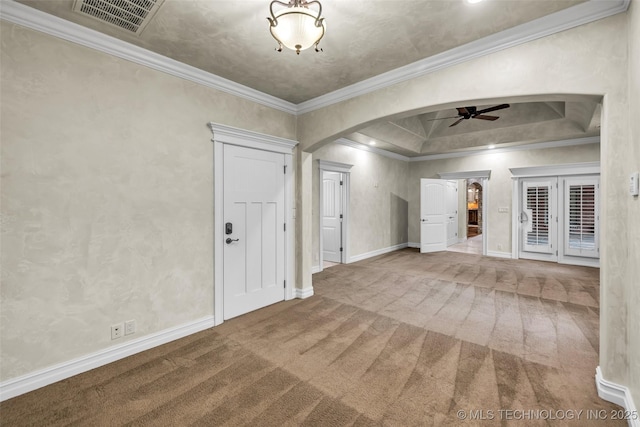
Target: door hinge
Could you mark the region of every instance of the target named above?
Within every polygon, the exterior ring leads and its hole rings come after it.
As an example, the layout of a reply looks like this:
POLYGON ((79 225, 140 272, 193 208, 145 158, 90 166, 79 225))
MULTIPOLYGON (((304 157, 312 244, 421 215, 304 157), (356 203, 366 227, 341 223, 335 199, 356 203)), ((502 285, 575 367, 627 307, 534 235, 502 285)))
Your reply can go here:
POLYGON ((556 249, 556 256, 558 256, 558 251, 556 249))
POLYGON ((341 179, 340 183, 341 187, 343 185, 343 181, 341 179))
POLYGON ((343 248, 341 246, 340 251, 341 252, 343 252, 343 248))
POLYGON ((284 280, 283 283, 283 288, 286 288, 286 280, 284 280))
POLYGON ((343 219, 343 214, 340 214, 340 217, 338 218, 343 219))
POLYGON ((284 223, 284 230, 286 233, 286 223, 284 223))
POLYGON ((284 169, 283 167, 284 171, 284 174, 286 174, 287 169, 287 165, 284 165, 284 169))

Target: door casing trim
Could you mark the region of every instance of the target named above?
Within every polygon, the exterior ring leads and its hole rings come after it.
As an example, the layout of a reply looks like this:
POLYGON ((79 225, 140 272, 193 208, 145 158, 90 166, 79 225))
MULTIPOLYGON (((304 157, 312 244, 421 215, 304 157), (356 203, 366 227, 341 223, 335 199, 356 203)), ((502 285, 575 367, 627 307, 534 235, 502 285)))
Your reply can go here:
POLYGON ((285 240, 285 278, 286 282, 284 300, 294 299, 295 257, 295 225, 293 215, 294 203, 292 187, 294 169, 292 165, 292 154, 298 142, 291 140, 232 127, 211 122, 208 125, 213 134, 212 141, 214 145, 214 265, 214 317, 216 326, 222 324, 224 320, 223 288, 224 282, 223 239, 218 236, 224 236, 224 219, 223 215, 224 199, 224 163, 223 148, 224 144, 236 145, 248 148, 284 154, 284 163, 286 168, 285 181, 285 200, 284 204, 285 220, 287 226, 285 240))

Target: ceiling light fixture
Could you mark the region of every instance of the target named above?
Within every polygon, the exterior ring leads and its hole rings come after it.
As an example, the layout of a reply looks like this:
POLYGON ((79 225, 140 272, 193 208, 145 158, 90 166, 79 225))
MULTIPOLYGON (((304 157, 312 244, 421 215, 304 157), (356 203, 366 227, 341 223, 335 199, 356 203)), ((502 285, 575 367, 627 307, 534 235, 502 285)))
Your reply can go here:
POLYGON ((486 148, 490 149, 494 149, 495 147, 495 145, 490 145, 486 148))
POLYGON ((371 141, 370 140, 369 145, 374 146, 372 145, 376 145, 376 142, 375 141, 371 141))
POLYGON ((275 0, 270 3, 270 9, 271 17, 267 17, 270 24, 270 30, 271 34, 278 43, 277 51, 282 51, 283 46, 295 51, 299 55, 301 51, 315 45, 315 51, 318 52, 323 50, 318 48, 318 44, 325 34, 326 26, 322 13, 322 4, 317 0, 310 1, 302 0, 291 0, 287 3, 275 0), (282 6, 283 8, 274 13, 274 5, 282 6), (317 5, 317 10, 309 7, 312 5, 317 5))
POLYGON ((481 2, 483 0, 467 0, 468 3, 472 4, 481 2))

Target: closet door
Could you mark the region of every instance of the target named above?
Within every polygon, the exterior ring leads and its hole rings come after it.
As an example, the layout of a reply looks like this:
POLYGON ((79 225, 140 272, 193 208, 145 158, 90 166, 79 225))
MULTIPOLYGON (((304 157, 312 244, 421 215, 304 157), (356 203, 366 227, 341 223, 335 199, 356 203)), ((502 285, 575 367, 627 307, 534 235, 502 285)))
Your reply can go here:
POLYGON ((564 243, 563 247, 564 255, 594 258, 599 258, 599 177, 572 177, 564 179, 564 224, 563 237, 564 243))

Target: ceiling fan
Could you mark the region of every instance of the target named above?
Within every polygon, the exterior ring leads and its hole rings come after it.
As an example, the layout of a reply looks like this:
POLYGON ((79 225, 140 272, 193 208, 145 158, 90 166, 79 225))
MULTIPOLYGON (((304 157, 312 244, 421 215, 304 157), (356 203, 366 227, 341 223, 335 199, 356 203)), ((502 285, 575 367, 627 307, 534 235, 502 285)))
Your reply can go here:
POLYGON ((448 127, 452 127, 457 125, 464 120, 472 119, 479 119, 493 121, 497 120, 500 116, 485 115, 484 113, 490 112, 507 108, 511 106, 508 104, 501 104, 499 105, 480 110, 477 110, 477 107, 473 106, 463 107, 457 107, 458 113, 458 120, 448 127))
POLYGON ((458 116, 429 119, 427 121, 450 119, 454 118, 459 119, 448 127, 452 127, 457 125, 464 120, 472 119, 477 119, 493 121, 497 120, 500 116, 485 115, 484 113, 495 111, 511 107, 510 104, 501 104, 499 105, 480 110, 475 106, 457 107, 458 116))

